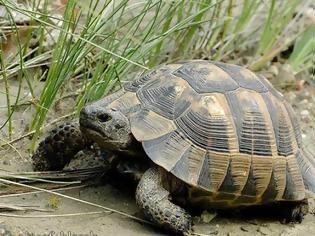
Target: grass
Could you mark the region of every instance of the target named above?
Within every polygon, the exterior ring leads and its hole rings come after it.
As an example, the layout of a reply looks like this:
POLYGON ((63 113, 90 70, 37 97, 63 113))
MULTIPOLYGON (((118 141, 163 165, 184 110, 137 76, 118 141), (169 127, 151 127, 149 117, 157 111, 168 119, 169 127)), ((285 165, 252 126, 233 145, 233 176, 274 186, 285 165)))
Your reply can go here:
POLYGON ((68 0, 61 15, 50 14, 50 2, 45 0, 41 6, 38 1, 33 1, 29 9, 8 0, 0 0, 8 14, 8 23, 0 27, 0 31, 5 31, 17 36, 14 41, 18 47, 16 53, 8 56, 3 47, 0 56, 1 61, 0 82, 4 82, 7 102, 7 121, 0 128, 6 128, 10 141, 14 128, 12 124, 12 115, 22 99, 19 94, 14 102, 10 100, 10 81, 14 78, 25 81, 32 97, 33 117, 29 132, 33 132, 33 150, 42 127, 47 121, 47 116, 58 99, 62 97, 64 92, 70 84, 75 82, 79 85, 76 95, 76 101, 73 111, 78 112, 87 103, 100 98, 119 86, 122 81, 128 80, 160 63, 196 58, 204 58, 227 61, 237 52, 249 52, 254 59, 247 66, 254 70, 260 70, 276 56, 295 43, 294 49, 288 61, 297 73, 307 70, 312 66, 311 58, 314 47, 314 27, 300 27, 301 11, 310 1, 290 0, 286 1, 230 0, 171 1, 153 0, 144 1, 110 0, 101 1, 99 0, 83 1, 68 0), (21 38, 21 26, 14 21, 16 12, 29 17, 28 30, 25 37, 21 38), (45 48, 45 40, 48 32, 60 32, 55 47, 45 48), (45 80, 43 88, 38 96, 35 91, 39 80, 45 80), (36 32, 37 45, 30 48, 30 40, 36 32), (36 71, 34 77, 29 74, 32 70, 36 71))

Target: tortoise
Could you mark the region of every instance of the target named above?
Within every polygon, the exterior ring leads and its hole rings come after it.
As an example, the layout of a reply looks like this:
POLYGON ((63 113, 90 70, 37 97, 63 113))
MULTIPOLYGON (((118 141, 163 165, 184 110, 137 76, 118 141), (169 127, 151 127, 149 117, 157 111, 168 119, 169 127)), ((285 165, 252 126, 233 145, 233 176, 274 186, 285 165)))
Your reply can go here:
MULTIPOLYGON (((83 108, 80 114, 80 128, 87 140, 96 142, 101 149, 108 150, 130 160, 151 163, 141 178, 136 189, 136 202, 148 218, 160 225, 180 234, 188 234, 191 229, 191 215, 186 211, 185 206, 207 209, 211 208, 226 209, 277 203, 285 205, 285 215, 289 220, 300 221, 307 212, 305 197, 306 190, 315 191, 314 170, 315 159, 303 149, 300 128, 292 108, 285 100, 282 94, 273 88, 269 81, 262 76, 258 75, 243 67, 219 62, 200 60, 194 60, 158 66, 136 79, 125 83, 122 89, 83 108)), ((68 132, 61 126, 62 138, 68 132)))

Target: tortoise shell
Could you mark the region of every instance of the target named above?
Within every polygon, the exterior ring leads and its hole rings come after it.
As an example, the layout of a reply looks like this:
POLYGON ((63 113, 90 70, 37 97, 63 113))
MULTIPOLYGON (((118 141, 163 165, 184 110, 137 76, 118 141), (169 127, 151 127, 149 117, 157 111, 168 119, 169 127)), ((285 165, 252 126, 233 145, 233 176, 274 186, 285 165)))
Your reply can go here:
POLYGON ((266 79, 242 67, 218 62, 197 60, 174 64, 164 65, 152 70, 134 81, 126 83, 121 91, 112 96, 108 97, 109 107, 120 110, 126 114, 129 118, 133 135, 138 141, 142 142, 145 152, 152 161, 191 186, 201 189, 208 194, 212 193, 218 201, 233 196, 234 204, 260 202, 278 200, 300 200, 304 198, 305 190, 297 159, 304 155, 299 148, 301 144, 301 136, 298 124, 291 107, 284 99, 281 93, 274 89, 266 79))

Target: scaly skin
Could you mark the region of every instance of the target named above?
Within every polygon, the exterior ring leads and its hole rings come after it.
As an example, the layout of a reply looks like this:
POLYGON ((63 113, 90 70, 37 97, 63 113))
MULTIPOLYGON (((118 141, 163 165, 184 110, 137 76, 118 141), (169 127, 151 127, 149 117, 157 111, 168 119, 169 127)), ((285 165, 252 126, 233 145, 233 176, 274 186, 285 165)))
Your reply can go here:
POLYGON ((70 161, 63 169, 64 170, 76 170, 85 169, 100 168, 104 168, 104 170, 108 170, 109 169, 111 165, 108 159, 109 159, 110 154, 109 154, 105 156, 100 153, 100 151, 92 150, 80 150, 70 161))
POLYGON ((52 130, 46 138, 42 141, 40 143, 34 155, 32 156, 34 169, 36 171, 60 170, 67 164, 68 164, 78 151, 86 148, 87 144, 86 140, 82 134, 79 128, 79 124, 75 123, 65 123, 60 125, 56 128, 52 130))
POLYGON ((136 201, 138 206, 142 209, 149 219, 165 228, 182 235, 188 235, 190 231, 191 227, 191 216, 182 208, 174 204, 170 200, 170 193, 163 187, 162 182, 162 178, 160 170, 156 166, 146 171, 142 177, 138 185, 136 192, 136 201))

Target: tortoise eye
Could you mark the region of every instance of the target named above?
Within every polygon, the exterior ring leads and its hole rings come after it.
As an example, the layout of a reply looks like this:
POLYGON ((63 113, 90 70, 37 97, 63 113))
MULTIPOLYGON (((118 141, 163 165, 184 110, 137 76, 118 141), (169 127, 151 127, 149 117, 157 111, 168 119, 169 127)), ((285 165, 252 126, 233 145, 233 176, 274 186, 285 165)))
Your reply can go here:
POLYGON ((111 120, 112 118, 109 114, 103 113, 99 114, 98 113, 97 117, 99 120, 99 121, 103 122, 107 122, 111 120))

